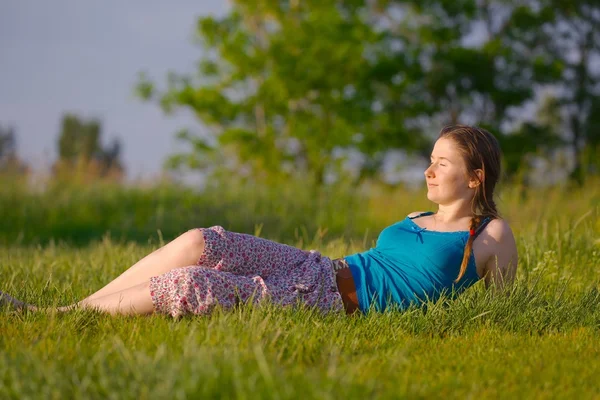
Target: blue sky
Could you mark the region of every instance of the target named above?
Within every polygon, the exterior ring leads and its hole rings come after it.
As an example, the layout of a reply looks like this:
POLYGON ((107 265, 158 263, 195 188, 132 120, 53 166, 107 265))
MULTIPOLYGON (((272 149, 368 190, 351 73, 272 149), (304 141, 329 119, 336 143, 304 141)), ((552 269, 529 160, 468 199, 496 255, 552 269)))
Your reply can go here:
POLYGON ((177 149, 174 132, 183 127, 199 129, 201 125, 188 115, 165 116, 157 104, 141 102, 133 93, 138 73, 144 71, 159 84, 164 84, 167 71, 191 72, 201 55, 201 49, 192 43, 195 23, 199 15, 222 15, 229 9, 226 0, 180 0, 173 2, 150 0, 105 1, 95 2, 72 0, 35 1, 31 0, 2 0, 0 4, 0 124, 14 126, 18 136, 18 153, 37 170, 48 167, 57 156, 56 145, 61 116, 66 112, 73 112, 87 118, 99 118, 102 122, 105 145, 115 136, 121 137, 123 148, 123 158, 130 179, 155 177, 161 170, 165 157, 177 149))

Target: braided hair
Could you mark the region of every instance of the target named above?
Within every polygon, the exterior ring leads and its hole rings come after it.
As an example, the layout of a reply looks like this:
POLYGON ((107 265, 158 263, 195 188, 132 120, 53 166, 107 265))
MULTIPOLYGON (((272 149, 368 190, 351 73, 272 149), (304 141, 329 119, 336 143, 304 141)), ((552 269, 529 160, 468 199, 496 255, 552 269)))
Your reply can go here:
POLYGON ((463 125, 451 125, 443 128, 438 137, 453 140, 465 162, 469 176, 480 181, 475 190, 475 194, 471 203, 471 209, 473 216, 470 222, 469 237, 465 247, 459 274, 454 283, 459 281, 465 273, 471 253, 476 231, 484 218, 500 218, 493 197, 495 187, 499 179, 501 171, 501 153, 498 141, 491 133, 482 128, 463 125), (483 170, 483 180, 474 171, 478 169, 483 170))

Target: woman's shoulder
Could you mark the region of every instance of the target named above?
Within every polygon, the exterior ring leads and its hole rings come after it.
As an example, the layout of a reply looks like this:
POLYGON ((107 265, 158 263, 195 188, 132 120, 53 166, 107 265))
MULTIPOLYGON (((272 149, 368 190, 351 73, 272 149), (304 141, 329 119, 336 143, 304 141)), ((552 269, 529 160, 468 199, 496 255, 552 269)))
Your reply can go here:
POLYGON ((509 224, 506 220, 499 218, 494 218, 487 224, 481 233, 482 241, 489 252, 493 254, 504 253, 511 253, 516 252, 516 241, 512 230, 509 224))
POLYGON ((507 221, 500 218, 495 218, 488 223, 484 230, 484 238, 479 244, 483 261, 484 267, 482 268, 484 272, 478 275, 485 276, 486 288, 492 281, 499 285, 503 285, 514 280, 515 275, 518 263, 518 252, 514 236, 512 230, 507 221))
POLYGON ((500 239, 514 238, 514 236, 511 228, 507 221, 501 218, 493 218, 487 225, 484 230, 486 234, 490 236, 499 242, 503 241, 500 239))

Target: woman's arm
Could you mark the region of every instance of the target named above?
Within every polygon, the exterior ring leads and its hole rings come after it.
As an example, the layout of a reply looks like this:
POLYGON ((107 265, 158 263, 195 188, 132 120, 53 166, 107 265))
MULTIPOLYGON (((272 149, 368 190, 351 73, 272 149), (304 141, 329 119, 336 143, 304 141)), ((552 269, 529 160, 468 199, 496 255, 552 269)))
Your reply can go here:
POLYGON ((484 280, 487 288, 492 286, 499 290, 513 283, 515 278, 518 262, 518 257, 516 245, 513 233, 506 221, 499 219, 495 219, 488 224, 486 232, 490 237, 490 241, 493 245, 492 253, 486 264, 484 280))

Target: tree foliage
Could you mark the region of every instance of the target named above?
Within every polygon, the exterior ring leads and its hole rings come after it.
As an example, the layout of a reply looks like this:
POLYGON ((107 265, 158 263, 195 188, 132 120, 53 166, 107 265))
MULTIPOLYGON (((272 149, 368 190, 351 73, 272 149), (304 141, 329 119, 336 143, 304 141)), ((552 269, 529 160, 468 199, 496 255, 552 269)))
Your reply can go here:
POLYGON ((73 178, 86 180, 93 179, 110 179, 120 181, 124 175, 124 169, 121 159, 121 144, 117 138, 107 147, 102 147, 102 131, 100 121, 96 120, 85 121, 74 114, 64 114, 61 124, 61 129, 58 139, 58 159, 53 168, 54 174, 62 178, 73 178))
POLYGON ((591 62, 598 57, 600 10, 594 2, 554 0, 545 3, 510 0, 470 0, 286 1, 256 0, 232 2, 231 12, 222 18, 204 17, 198 20, 197 35, 205 51, 194 76, 171 73, 165 89, 160 91, 143 75, 137 87, 142 98, 158 100, 166 112, 181 108, 191 110, 207 129, 202 135, 180 132, 178 137, 190 144, 189 152, 171 157, 171 166, 224 170, 262 180, 302 173, 321 184, 329 173, 341 172, 342 161, 354 152, 360 155, 357 179, 378 174, 389 150, 402 149, 409 153, 426 155, 440 126, 453 123, 477 124, 493 131, 499 138, 505 153, 507 172, 514 175, 527 161, 528 155, 543 156, 569 145, 576 158, 574 177, 580 172, 584 146, 598 146, 599 75, 591 62), (551 98, 540 94, 549 87, 557 90, 551 98))
POLYGON ((27 175, 30 171, 29 166, 24 161, 20 159, 17 153, 17 138, 15 130, 13 127, 0 125, 0 174, 5 176, 7 175, 12 176, 27 175))
MULTIPOLYGON (((294 173, 310 174, 317 184, 323 182, 327 172, 335 172, 344 151, 356 150, 376 161, 388 138, 403 143, 403 147, 417 149, 423 146, 419 133, 395 122, 381 113, 376 88, 380 83, 372 79, 376 60, 368 55, 379 36, 369 22, 366 5, 362 1, 346 2, 318 1, 288 2, 255 1, 251 2, 235 2, 232 12, 224 18, 202 17, 198 23, 198 31, 207 55, 199 64, 199 79, 173 75, 167 90, 158 96, 164 108, 186 107, 192 110, 209 130, 209 138, 199 138, 184 132, 179 137, 192 144, 192 153, 174 158, 175 165, 184 162, 193 167, 217 165, 229 166, 236 171, 244 170, 253 177, 285 176, 294 173)), ((138 87, 147 98, 152 97, 152 84, 143 80, 138 87)))
POLYGON ((598 171, 600 151, 600 5, 597 1, 583 0, 568 1, 564 0, 550 0, 543 2, 525 2, 519 8, 515 19, 519 21, 522 28, 516 32, 523 47, 536 55, 532 63, 541 70, 544 64, 553 63, 561 73, 548 83, 552 85, 556 101, 556 111, 560 118, 553 128, 559 131, 573 155, 574 167, 571 174, 572 178, 581 183, 586 173, 598 171))

